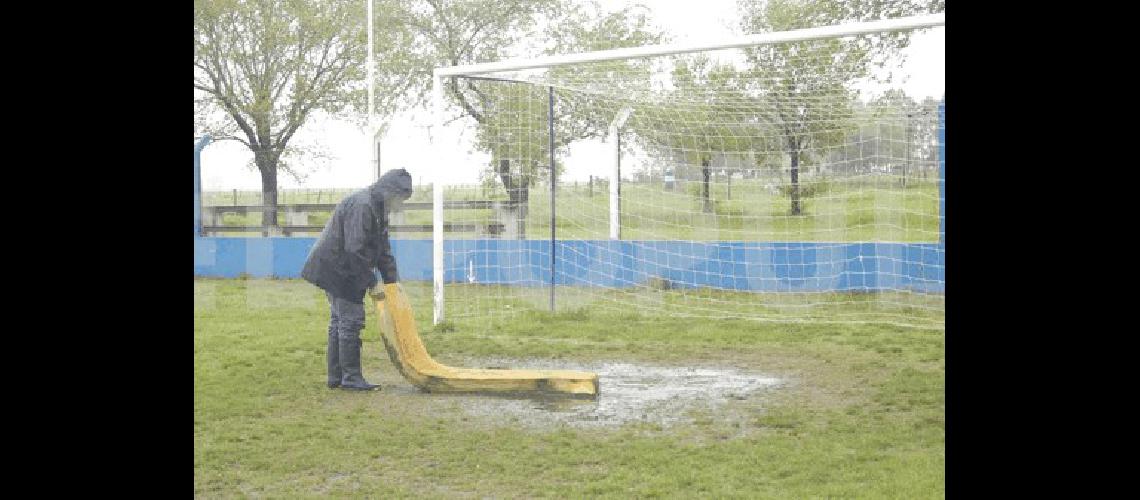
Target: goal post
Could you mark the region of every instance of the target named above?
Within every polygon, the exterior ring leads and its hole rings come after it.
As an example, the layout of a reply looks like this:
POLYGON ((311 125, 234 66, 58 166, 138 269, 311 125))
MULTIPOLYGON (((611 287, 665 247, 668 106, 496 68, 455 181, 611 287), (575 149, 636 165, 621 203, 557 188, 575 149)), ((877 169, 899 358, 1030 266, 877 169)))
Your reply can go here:
POLYGON ((903 88, 905 78, 874 41, 885 35, 944 26, 944 14, 927 15, 745 36, 699 43, 668 44, 437 68, 433 76, 433 323, 474 318, 483 322, 529 310, 594 311, 770 321, 877 322, 940 329, 944 323, 944 141, 942 96, 909 95, 903 88), (450 104, 463 98, 464 146, 442 138, 450 104), (478 173, 478 182, 459 182, 460 174, 478 173))

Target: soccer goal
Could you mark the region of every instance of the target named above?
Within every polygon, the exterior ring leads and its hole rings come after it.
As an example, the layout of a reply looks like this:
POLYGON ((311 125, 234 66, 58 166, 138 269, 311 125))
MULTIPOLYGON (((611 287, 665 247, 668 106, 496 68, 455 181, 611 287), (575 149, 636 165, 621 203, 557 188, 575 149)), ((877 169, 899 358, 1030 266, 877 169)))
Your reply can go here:
POLYGON ((944 14, 746 36, 702 45, 660 45, 435 69, 433 93, 437 125, 462 115, 466 148, 436 139, 433 193, 434 322, 474 320, 482 324, 531 311, 595 311, 613 314, 793 322, 878 322, 941 330, 944 324, 944 105, 942 96, 912 95, 905 86, 913 77, 897 56, 899 39, 944 25, 944 14))

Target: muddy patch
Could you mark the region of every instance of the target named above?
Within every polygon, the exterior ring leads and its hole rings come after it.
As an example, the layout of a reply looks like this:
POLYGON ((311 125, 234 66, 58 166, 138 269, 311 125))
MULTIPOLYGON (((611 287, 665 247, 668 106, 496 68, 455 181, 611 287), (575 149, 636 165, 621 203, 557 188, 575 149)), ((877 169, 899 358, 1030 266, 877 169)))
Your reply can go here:
POLYGON ((691 420, 690 414, 695 411, 713 411, 732 402, 747 401, 750 407, 758 406, 765 392, 783 385, 781 380, 771 376, 727 368, 660 366, 625 363, 579 363, 545 360, 480 359, 469 362, 463 366, 479 367, 583 370, 599 373, 600 395, 595 401, 563 398, 531 398, 482 395, 436 395, 453 402, 467 415, 511 424, 546 427, 565 425, 576 427, 615 427, 638 422, 667 426, 691 420))

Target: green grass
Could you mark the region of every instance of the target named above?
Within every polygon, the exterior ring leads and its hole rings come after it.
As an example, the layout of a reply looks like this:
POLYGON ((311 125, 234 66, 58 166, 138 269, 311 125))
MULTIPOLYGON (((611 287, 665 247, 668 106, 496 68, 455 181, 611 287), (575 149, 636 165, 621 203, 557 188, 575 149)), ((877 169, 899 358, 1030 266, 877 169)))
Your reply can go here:
MULTIPOLYGON (((941 331, 872 324, 777 323, 660 317, 630 308, 622 311, 580 307, 554 314, 530 311, 485 322, 459 317, 440 330, 431 327, 430 285, 406 283, 427 347, 440 362, 457 365, 489 357, 562 359, 582 362, 609 361, 685 366, 696 363, 731 366, 789 380, 789 386, 771 392, 760 407, 731 401, 715 412, 694 410, 691 422, 668 427, 632 423, 618 429, 536 428, 467 415, 449 397, 417 393, 400 378, 383 353, 370 309, 363 356, 366 377, 386 384, 380 393, 356 394, 324 388, 327 305, 322 293, 307 283, 293 280, 195 280, 194 488, 196 497, 531 498, 733 497, 738 498, 944 498, 944 336, 941 331)), ((940 317, 939 311, 920 309, 912 314, 940 317)), ((861 306, 856 302, 836 301, 836 308, 861 306)))
MULTIPOLYGON (((805 180, 805 187, 816 190, 814 195, 804 198, 802 215, 790 215, 790 199, 768 189, 761 180, 736 180, 732 184, 730 198, 728 184, 720 180, 711 185, 712 213, 704 213, 702 200, 693 189, 664 190, 660 184, 624 183, 622 189, 622 238, 629 240, 830 241, 934 242, 938 240, 938 186, 932 181, 911 180, 905 189, 889 178, 873 182, 805 180)), ((583 183, 559 185, 557 196, 557 234, 560 239, 607 239, 609 235, 608 191, 596 185, 591 192, 583 183)), ((531 189, 526 235, 532 239, 548 239, 550 234, 550 195, 545 187, 531 189)), ((349 191, 283 190, 282 203, 314 203, 319 195, 323 202, 338 201, 349 191)), ((445 198, 449 200, 508 199, 502 190, 457 187, 446 190, 445 198)), ((447 210, 444 222, 486 223, 493 219, 492 210, 447 210)), ((405 212, 405 224, 432 224, 430 209, 405 212)), ((232 194, 221 192, 204 193, 205 205, 232 205, 232 194)), ((228 215, 224 223, 231 225, 260 225, 260 213, 246 216, 228 215)), ((418 186, 413 201, 431 201, 431 186, 418 186)), ((239 193, 239 203, 258 203, 260 193, 239 193)), ((398 233, 399 238, 431 238, 431 233, 398 233)), ((325 224, 329 214, 316 214, 310 220, 310 224, 325 224)), ((454 233, 448 238, 473 238, 474 234, 454 233)), ((689 188, 700 185, 690 182, 689 188)))

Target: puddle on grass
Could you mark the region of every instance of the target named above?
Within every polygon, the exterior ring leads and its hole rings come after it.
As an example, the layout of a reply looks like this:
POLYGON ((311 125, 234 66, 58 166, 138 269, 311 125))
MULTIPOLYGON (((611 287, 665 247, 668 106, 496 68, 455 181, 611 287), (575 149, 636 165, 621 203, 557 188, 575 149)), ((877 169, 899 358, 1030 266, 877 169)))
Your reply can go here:
POLYGON ((469 415, 490 418, 505 422, 544 426, 562 424, 578 427, 614 427, 637 422, 651 423, 666 426, 689 420, 688 412, 695 410, 715 410, 731 400, 755 400, 762 391, 780 386, 782 382, 778 378, 726 368, 658 366, 623 363, 578 364, 557 360, 496 360, 480 359, 464 366, 579 370, 599 373, 600 393, 596 400, 561 398, 529 398, 480 395, 448 395, 469 415))

